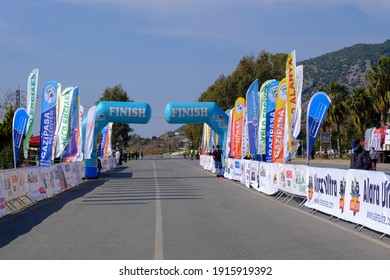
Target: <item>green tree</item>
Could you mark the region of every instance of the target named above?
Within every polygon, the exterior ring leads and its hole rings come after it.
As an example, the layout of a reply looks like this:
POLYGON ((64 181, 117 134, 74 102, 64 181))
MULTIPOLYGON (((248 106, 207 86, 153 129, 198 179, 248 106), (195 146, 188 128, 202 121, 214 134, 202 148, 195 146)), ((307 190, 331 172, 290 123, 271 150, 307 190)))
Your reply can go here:
POLYGON ((373 102, 373 109, 380 114, 381 126, 385 126, 388 121, 388 117, 390 106, 390 57, 382 56, 379 60, 376 68, 368 71, 367 76, 369 83, 367 91, 373 102))
MULTIPOLYGON (((113 148, 115 149, 118 143, 119 148, 126 149, 128 145, 128 141, 130 140, 130 135, 128 134, 134 130, 127 124, 119 123, 114 123, 112 131, 112 138, 113 148)), ((105 89, 103 94, 96 103, 97 104, 102 101, 118 101, 133 102, 129 98, 127 92, 123 89, 121 85, 115 85, 114 87, 105 89)))
POLYGON ((12 127, 13 119, 15 111, 14 107, 11 105, 6 111, 3 119, 1 124, 0 125, 0 141, 3 145, 0 145, 0 169, 9 169, 14 167, 13 164, 13 159, 12 136, 12 127))

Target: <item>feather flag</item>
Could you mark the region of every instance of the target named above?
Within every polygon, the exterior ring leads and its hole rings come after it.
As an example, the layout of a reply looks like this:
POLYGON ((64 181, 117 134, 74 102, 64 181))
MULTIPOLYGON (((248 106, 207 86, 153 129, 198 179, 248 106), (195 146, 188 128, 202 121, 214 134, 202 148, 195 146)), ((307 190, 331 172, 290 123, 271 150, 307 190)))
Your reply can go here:
POLYGON ((34 120, 36 107, 37 93, 39 70, 37 69, 33 69, 29 75, 27 85, 27 105, 26 110, 29 116, 29 117, 26 129, 26 134, 25 138, 23 142, 23 150, 24 158, 27 159, 28 157, 28 149, 30 141, 32 134, 34 120))
POLYGON ((19 155, 23 137, 26 131, 27 124, 28 122, 29 116, 25 108, 19 108, 15 111, 12 124, 12 136, 13 148, 14 168, 18 167, 17 166, 17 160, 19 155))
POLYGON ((234 112, 234 116, 232 140, 233 144, 232 157, 236 158, 237 159, 241 159, 242 157, 242 137, 244 120, 244 116, 245 100, 243 97, 238 97, 235 103, 234 112))
POLYGON ((40 144, 39 165, 47 167, 51 164, 53 149, 53 144, 54 136, 56 125, 56 107, 57 91, 59 84, 57 81, 48 81, 44 86, 42 96, 42 111, 41 115, 40 138, 40 144))
POLYGON ((107 133, 105 145, 103 155, 104 156, 106 157, 111 156, 112 152, 112 140, 111 142, 112 134, 112 128, 113 124, 111 121, 107 126, 107 133))
POLYGON ((311 151, 313 150, 314 144, 318 135, 319 131, 327 113, 329 107, 331 103, 331 101, 329 97, 326 93, 322 92, 316 92, 311 98, 308 105, 307 114, 306 130, 307 144, 307 160, 308 164, 311 151))
POLYGON ((78 161, 82 161, 83 159, 83 153, 82 149, 83 143, 82 138, 83 140, 82 126, 82 122, 84 115, 84 108, 81 104, 80 106, 80 98, 78 99, 79 103, 78 123, 78 128, 76 132, 76 142, 77 150, 76 154, 72 159, 73 162, 78 161))
POLYGON ((283 163, 284 159, 285 126, 286 110, 286 99, 287 95, 286 88, 286 77, 279 83, 278 87, 276 101, 275 109, 274 128, 273 142, 272 151, 273 149, 272 156, 272 162, 276 162, 283 163))
POLYGON ((94 106, 89 109, 87 116, 86 131, 84 149, 84 158, 87 159, 91 159, 91 155, 93 150, 94 142, 95 119, 96 117, 96 106, 94 106))
MULTIPOLYGON (((296 55, 294 49, 288 56, 286 66, 286 79, 287 89, 286 112, 286 135, 285 148, 286 146, 285 155, 285 162, 289 159, 291 155, 295 154, 299 146, 299 141, 298 143, 297 138, 294 134, 294 131, 299 134, 299 131, 294 129, 298 125, 300 128, 300 124, 296 123, 301 120, 297 118, 298 116, 297 107, 300 112, 301 103, 300 105, 301 99, 297 77, 296 62, 296 55)), ((300 72, 300 79, 303 79, 302 72, 300 72)))
POLYGON ((55 136, 56 134, 55 147, 55 152, 54 157, 56 158, 60 157, 64 153, 65 149, 69 142, 71 134, 71 112, 73 95, 75 87, 67 87, 59 96, 57 104, 59 105, 57 126, 55 136))
POLYGON ((274 81, 268 86, 267 91, 267 101, 266 110, 267 108, 266 117, 266 152, 265 159, 268 163, 272 161, 272 152, 274 129, 274 125, 275 109, 277 93, 279 82, 280 81, 274 81))
POLYGON ((68 162, 72 161, 73 156, 77 153, 77 133, 79 122, 79 109, 80 103, 79 99, 80 99, 78 92, 78 87, 75 87, 73 91, 72 99, 71 112, 70 133, 70 139, 68 144, 62 156, 63 160, 67 162, 68 162))
POLYGON ((267 129, 266 125, 267 117, 267 106, 268 102, 267 101, 268 97, 267 94, 268 88, 272 82, 276 81, 272 79, 273 80, 268 80, 263 83, 260 89, 259 94, 260 101, 259 116, 260 121, 259 123, 258 140, 259 154, 261 155, 261 159, 266 153, 266 135, 267 129))
POLYGON ((258 120, 259 112, 259 108, 258 85, 258 80, 256 79, 251 85, 248 90, 246 94, 246 98, 247 106, 246 113, 248 133, 249 151, 250 155, 254 155, 258 154, 257 139, 259 119, 258 120))

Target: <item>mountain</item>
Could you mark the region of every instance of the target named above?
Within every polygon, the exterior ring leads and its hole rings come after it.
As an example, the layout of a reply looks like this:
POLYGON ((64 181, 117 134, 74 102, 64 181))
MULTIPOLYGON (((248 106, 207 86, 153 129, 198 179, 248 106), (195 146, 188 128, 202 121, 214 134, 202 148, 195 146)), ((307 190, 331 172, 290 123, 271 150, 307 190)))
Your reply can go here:
POLYGON ((302 92, 302 100, 307 100, 322 86, 326 88, 330 87, 330 83, 339 83, 344 85, 351 91, 358 86, 365 87, 366 85, 365 80, 364 82, 366 72, 373 67, 376 67, 377 63, 381 56, 390 56, 390 40, 386 40, 384 43, 378 44, 357 44, 350 47, 346 47, 340 50, 329 53, 297 63, 297 65, 303 65, 304 71, 304 82, 302 92))

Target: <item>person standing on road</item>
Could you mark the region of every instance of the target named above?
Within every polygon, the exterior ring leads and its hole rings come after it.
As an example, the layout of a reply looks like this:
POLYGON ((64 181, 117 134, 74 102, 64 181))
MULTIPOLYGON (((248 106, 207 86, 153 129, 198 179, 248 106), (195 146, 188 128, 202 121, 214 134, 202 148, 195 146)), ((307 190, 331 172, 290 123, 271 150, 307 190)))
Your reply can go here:
POLYGON ((372 170, 376 170, 377 158, 377 152, 374 147, 372 147, 370 152, 369 153, 371 160, 371 168, 372 170))
POLYGON ((371 159, 369 153, 361 147, 359 139, 353 139, 351 143, 352 151, 353 151, 350 162, 350 169, 357 169, 370 170, 371 168, 371 159))
POLYGON ((219 145, 216 145, 216 149, 214 149, 213 153, 212 153, 216 170, 217 172, 217 177, 223 177, 222 169, 223 171, 222 164, 222 152, 219 148, 219 145))

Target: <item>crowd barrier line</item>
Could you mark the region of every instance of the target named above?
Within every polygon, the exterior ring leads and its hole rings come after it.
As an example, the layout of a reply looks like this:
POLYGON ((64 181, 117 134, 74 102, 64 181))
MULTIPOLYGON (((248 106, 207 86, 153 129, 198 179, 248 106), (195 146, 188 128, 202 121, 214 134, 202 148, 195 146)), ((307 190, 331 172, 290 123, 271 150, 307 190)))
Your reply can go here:
MULTIPOLYGON (((390 176, 383 172, 377 171, 315 167, 305 165, 293 164, 271 163, 242 159, 225 158, 224 177, 230 180, 238 181, 243 185, 265 194, 274 196, 278 200, 282 199, 285 204, 296 198, 299 208, 307 207, 310 213, 314 214, 319 211, 339 220, 351 222, 360 230, 365 227, 381 233, 380 239, 390 234, 390 176)), ((200 167, 215 174, 214 160, 211 155, 200 155, 200 167)))

